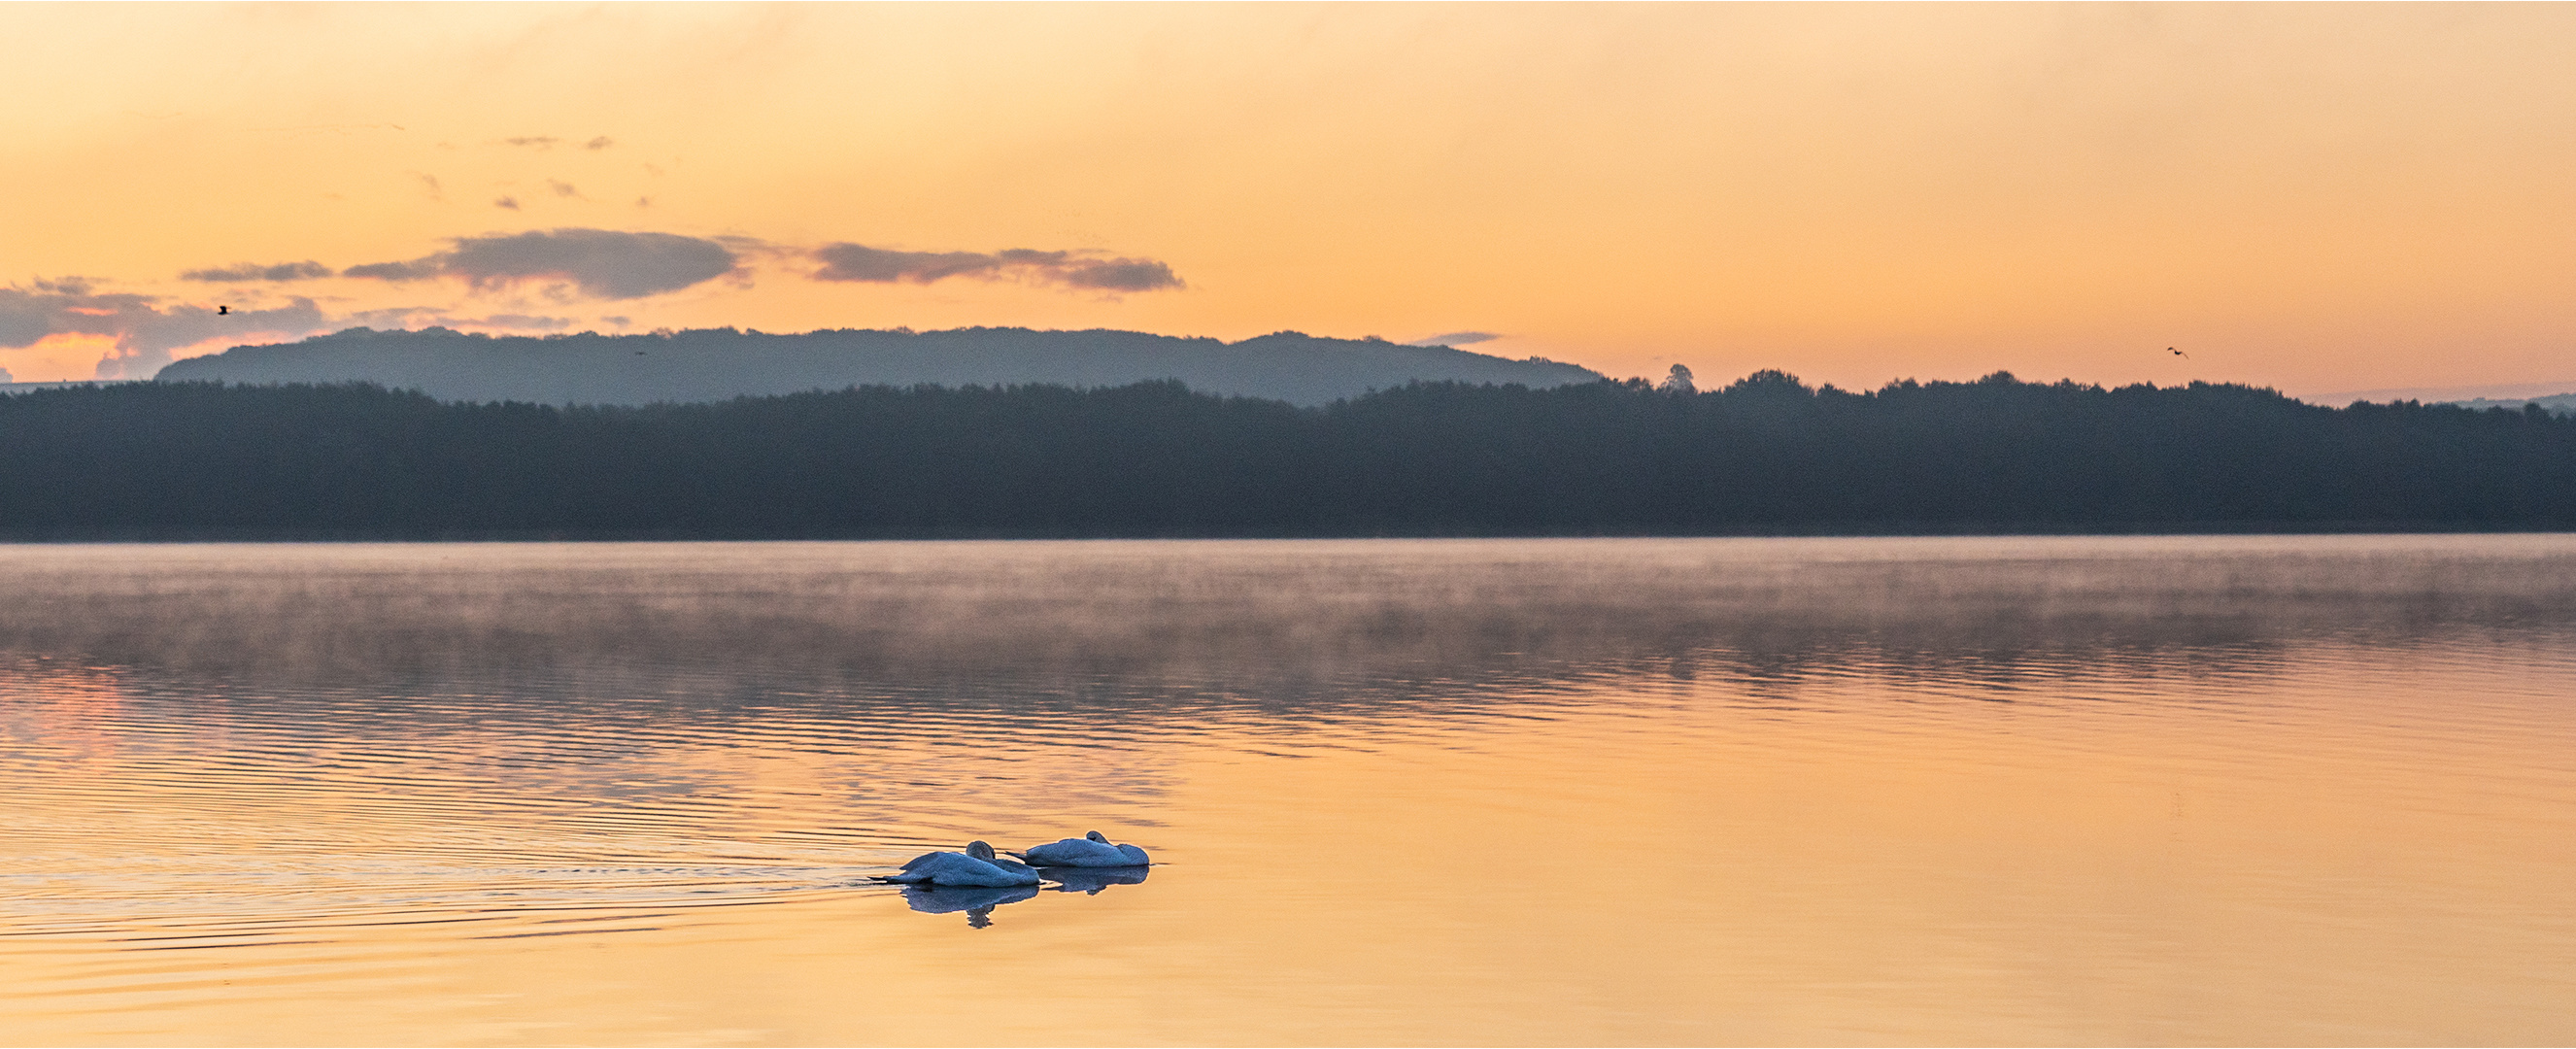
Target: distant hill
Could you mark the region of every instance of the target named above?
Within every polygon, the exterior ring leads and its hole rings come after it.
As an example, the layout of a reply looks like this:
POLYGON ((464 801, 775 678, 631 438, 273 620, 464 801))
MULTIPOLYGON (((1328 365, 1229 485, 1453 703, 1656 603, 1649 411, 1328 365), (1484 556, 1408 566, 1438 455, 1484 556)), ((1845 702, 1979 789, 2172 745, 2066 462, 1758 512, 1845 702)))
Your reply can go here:
POLYGON ((171 364, 157 374, 157 381, 217 381, 240 384, 372 382, 396 389, 416 389, 442 401, 625 405, 722 401, 736 397, 867 386, 1051 384, 1096 389, 1172 378, 1201 393, 1258 397, 1312 406, 1416 381, 1511 384, 1540 388, 1600 380, 1604 376, 1579 366, 1533 358, 1517 361, 1445 347, 1324 338, 1287 331, 1233 343, 1112 330, 1046 331, 1015 328, 971 328, 933 332, 842 330, 780 336, 725 328, 625 336, 494 337, 435 327, 417 331, 353 329, 288 344, 244 346, 171 364))
POLYGON ((2545 410, 2557 415, 2576 415, 2576 392, 2572 392, 2539 397, 2510 399, 2489 399, 2485 398, 2444 402, 2474 409, 2497 407, 2519 410, 2528 404, 2536 404, 2545 410))

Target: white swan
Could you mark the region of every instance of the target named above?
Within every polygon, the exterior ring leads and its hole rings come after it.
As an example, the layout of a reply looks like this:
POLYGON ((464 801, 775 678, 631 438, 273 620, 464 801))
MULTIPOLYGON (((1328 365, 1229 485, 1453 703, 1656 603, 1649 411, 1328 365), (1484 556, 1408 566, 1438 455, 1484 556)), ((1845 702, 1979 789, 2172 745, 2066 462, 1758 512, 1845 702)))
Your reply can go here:
POLYGON ((1035 885, 1041 880, 1034 870, 1023 864, 1000 859, 989 844, 980 840, 970 842, 964 852, 933 852, 915 858, 904 864, 900 872, 881 879, 890 882, 949 886, 1004 887, 1035 885))
POLYGON ((1145 850, 1131 844, 1112 844, 1101 832, 1094 830, 1079 839, 1066 839, 1032 848, 1018 854, 1030 863, 1040 866, 1063 867, 1120 867, 1149 865, 1150 859, 1145 850))

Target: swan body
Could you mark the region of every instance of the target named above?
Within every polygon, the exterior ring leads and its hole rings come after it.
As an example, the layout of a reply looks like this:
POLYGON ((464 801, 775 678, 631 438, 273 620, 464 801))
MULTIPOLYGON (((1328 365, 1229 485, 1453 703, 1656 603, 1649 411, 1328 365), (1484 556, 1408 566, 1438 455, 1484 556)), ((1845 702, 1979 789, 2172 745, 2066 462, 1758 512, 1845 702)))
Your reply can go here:
POLYGON ((989 844, 975 840, 962 852, 936 852, 925 854, 905 863, 899 873, 884 877, 885 881, 901 883, 996 888, 1036 885, 1040 880, 1036 872, 1024 864, 1000 859, 989 844))
POLYGON ((1143 866, 1151 863, 1148 854, 1136 845, 1113 844, 1100 832, 1095 830, 1078 839, 1065 839, 1031 848, 1020 854, 1029 863, 1044 867, 1122 867, 1143 866))

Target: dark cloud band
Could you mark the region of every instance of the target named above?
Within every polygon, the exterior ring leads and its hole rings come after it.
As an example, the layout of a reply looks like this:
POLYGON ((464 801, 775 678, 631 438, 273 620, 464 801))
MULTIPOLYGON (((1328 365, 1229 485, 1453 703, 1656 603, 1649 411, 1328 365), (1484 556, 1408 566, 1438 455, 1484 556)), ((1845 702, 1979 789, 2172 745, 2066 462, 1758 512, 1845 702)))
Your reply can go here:
POLYGON ((413 260, 353 266, 343 271, 343 276, 401 281, 448 277, 461 279, 480 289, 540 281, 570 284, 592 299, 632 299, 684 288, 734 272, 738 264, 734 253, 715 241, 672 234, 567 228, 455 239, 453 250, 413 260))
POLYGON ((1081 252, 1014 249, 991 253, 899 251, 843 242, 816 249, 809 256, 821 266, 810 275, 820 281, 929 283, 960 276, 988 279, 1013 278, 1077 289, 1125 292, 1177 289, 1185 286, 1167 263, 1148 259, 1105 257, 1081 252))
POLYGON ((1490 341, 1502 337, 1494 333, 1475 331, 1463 331, 1442 334, 1411 341, 1405 345, 1422 346, 1437 346, 1454 347, 1490 341))
POLYGON ((231 266, 199 269, 186 271, 181 274, 182 279, 201 282, 282 282, 325 278, 333 275, 332 269, 310 260, 269 265, 242 263, 231 266))

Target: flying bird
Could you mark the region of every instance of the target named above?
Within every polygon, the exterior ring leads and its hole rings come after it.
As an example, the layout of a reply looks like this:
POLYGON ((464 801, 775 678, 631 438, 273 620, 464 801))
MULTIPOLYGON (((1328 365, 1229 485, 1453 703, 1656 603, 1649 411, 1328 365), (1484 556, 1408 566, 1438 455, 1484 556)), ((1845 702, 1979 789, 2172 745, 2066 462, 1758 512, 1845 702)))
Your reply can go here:
POLYGON ((218 312, 219 315, 229 315, 229 305, 219 305, 218 312))
POLYGON ((2189 360, 2189 355, 2178 349, 2173 347, 2168 347, 2168 352, 2189 360))

